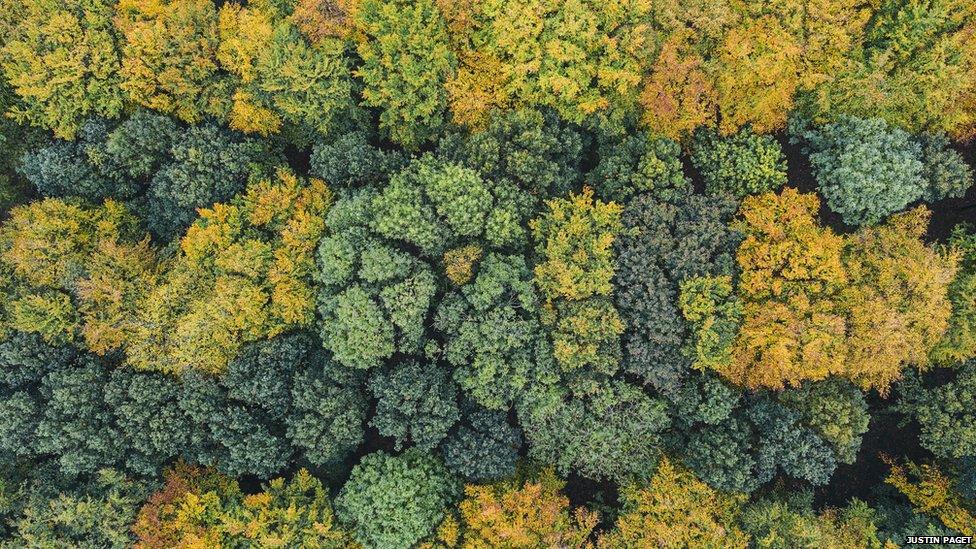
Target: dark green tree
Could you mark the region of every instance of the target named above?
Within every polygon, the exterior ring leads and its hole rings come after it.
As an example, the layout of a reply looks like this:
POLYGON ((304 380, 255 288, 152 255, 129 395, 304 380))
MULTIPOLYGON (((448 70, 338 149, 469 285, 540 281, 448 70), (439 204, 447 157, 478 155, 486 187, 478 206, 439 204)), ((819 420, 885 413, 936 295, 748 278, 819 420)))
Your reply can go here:
POLYGON ((509 424, 505 413, 486 409, 474 404, 469 404, 463 408, 461 424, 446 438, 441 447, 441 451, 446 467, 454 473, 467 481, 480 483, 494 481, 513 476, 516 471, 516 464, 522 444, 521 430, 509 424))
POLYGON ((368 137, 362 130, 344 134, 332 140, 317 143, 313 148, 310 160, 310 174, 324 180, 332 188, 349 188, 366 185, 379 185, 385 183, 392 173, 396 172, 406 164, 405 155, 397 150, 385 150, 370 144, 368 137))
POLYGON ((516 110, 493 113, 485 129, 470 132, 459 130, 450 131, 439 143, 438 156, 476 170, 490 181, 507 181, 541 199, 550 196, 562 195, 579 185, 583 144, 581 133, 576 127, 563 122, 551 111, 516 110))
POLYGON ((691 342, 690 328, 679 307, 681 283, 693 277, 733 273, 735 250, 741 237, 727 225, 737 207, 730 198, 687 195, 673 202, 661 202, 649 195, 637 196, 625 209, 622 218, 625 230, 615 243, 617 270, 614 282, 616 303, 625 324, 623 368, 663 392, 677 390, 693 359, 686 351, 691 342))
POLYGON ((460 418, 457 401, 457 389, 446 371, 434 364, 408 361, 396 365, 388 371, 376 371, 371 375, 368 386, 370 391, 377 400, 375 414, 370 422, 382 435, 393 437, 397 451, 408 444, 426 451, 433 450, 443 439, 460 418))
POLYGON ((637 194, 648 192, 658 200, 670 200, 679 199, 689 191, 690 182, 684 175, 680 158, 681 148, 677 142, 645 132, 639 132, 622 136, 606 137, 600 140, 598 150, 599 160, 595 168, 586 175, 586 181, 602 200, 626 203, 637 194))

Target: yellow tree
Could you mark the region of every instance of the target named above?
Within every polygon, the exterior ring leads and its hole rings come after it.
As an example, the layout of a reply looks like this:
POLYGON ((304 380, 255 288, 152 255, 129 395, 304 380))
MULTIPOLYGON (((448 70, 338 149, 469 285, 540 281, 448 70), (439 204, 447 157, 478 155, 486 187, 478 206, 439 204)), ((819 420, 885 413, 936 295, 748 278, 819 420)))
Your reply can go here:
POLYGON ((742 326, 734 346, 732 363, 719 371, 736 383, 750 387, 783 388, 785 384, 797 385, 804 380, 823 379, 832 373, 843 371, 846 353, 845 320, 834 296, 848 281, 842 262, 843 239, 828 229, 819 226, 815 217, 819 208, 819 200, 814 194, 802 194, 788 187, 779 195, 772 193, 748 197, 742 203, 738 227, 746 236, 737 253, 737 262, 742 270, 739 291, 743 306, 742 326))
POLYGON ((244 194, 228 204, 215 204, 212 208, 200 210, 200 218, 180 241, 180 253, 171 263, 163 280, 144 300, 139 310, 138 327, 127 348, 128 362, 138 368, 177 373, 187 366, 212 372, 221 372, 244 344, 277 335, 291 329, 310 326, 314 322, 315 298, 311 281, 314 268, 314 250, 325 229, 323 217, 332 200, 332 194, 321 180, 304 181, 281 169, 274 178, 252 181, 244 194))
POLYGON ((460 519, 459 523, 460 541, 454 546, 469 549, 484 547, 506 547, 515 548, 548 547, 582 548, 588 545, 587 539, 599 520, 596 514, 584 508, 571 509, 568 498, 560 492, 566 484, 554 474, 553 469, 544 469, 532 478, 507 481, 492 485, 469 485, 465 487, 465 497, 459 505, 460 519))
POLYGON ((120 61, 116 30, 113 25, 113 3, 106 0, 38 0, 25 3, 26 13, 14 37, 6 37, 6 44, 2 51, 2 66, 9 84, 24 102, 12 108, 11 113, 18 121, 53 130, 58 138, 73 139, 83 121, 90 116, 116 117, 123 110, 124 94, 120 87, 120 61))
POLYGON ((119 347, 124 334, 131 329, 130 321, 141 296, 152 286, 155 274, 155 256, 139 227, 139 221, 122 205, 110 200, 97 207, 56 199, 46 199, 12 209, 10 218, 0 230, 0 270, 5 276, 3 329, 38 333, 51 342, 73 341, 82 334, 92 350, 100 354, 119 347))
POLYGON ((664 457, 647 486, 631 485, 622 489, 623 511, 618 517, 615 528, 599 540, 599 547, 608 549, 642 547, 677 548, 746 548, 750 539, 736 524, 740 508, 747 499, 743 494, 727 494, 717 491, 698 479, 688 470, 664 457))
POLYGON ((918 511, 937 517, 948 527, 968 536, 976 536, 976 508, 967 504, 958 492, 953 483, 936 465, 908 463, 904 466, 899 465, 889 458, 885 458, 891 470, 885 482, 896 488, 907 497, 918 511))
POLYGON ((759 133, 771 132, 785 127, 787 116, 793 106, 794 96, 800 83, 800 58, 801 50, 795 39, 776 18, 765 16, 756 18, 746 18, 727 33, 713 64, 715 75, 719 112, 719 128, 722 133, 730 134, 749 123, 759 133))
POLYGON ((121 74, 123 79, 121 86, 133 102, 158 111, 173 115, 189 124, 197 123, 206 115, 223 116, 229 107, 229 93, 226 78, 218 72, 217 51, 218 45, 217 12, 212 0, 121 0, 117 7, 116 23, 124 38, 121 74))
POLYGON ((851 282, 844 289, 840 298, 846 311, 848 331, 847 377, 865 389, 875 388, 885 393, 891 383, 901 377, 901 371, 905 364, 911 364, 921 369, 928 365, 930 352, 948 328, 948 321, 952 311, 947 289, 956 272, 958 258, 950 254, 944 254, 924 245, 922 241, 931 213, 922 206, 908 212, 894 216, 883 225, 863 229, 849 237, 844 255, 844 262, 851 282))

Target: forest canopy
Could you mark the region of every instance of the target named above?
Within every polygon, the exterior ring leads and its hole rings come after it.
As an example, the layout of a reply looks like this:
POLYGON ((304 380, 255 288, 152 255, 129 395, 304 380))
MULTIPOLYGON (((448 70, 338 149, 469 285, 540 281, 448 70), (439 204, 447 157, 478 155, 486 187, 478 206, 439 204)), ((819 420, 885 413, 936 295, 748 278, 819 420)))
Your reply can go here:
POLYGON ((893 548, 914 536, 976 536, 976 147, 976 5, 967 0, 133 0, 0 0, 0 545, 14 547, 634 548, 893 548))

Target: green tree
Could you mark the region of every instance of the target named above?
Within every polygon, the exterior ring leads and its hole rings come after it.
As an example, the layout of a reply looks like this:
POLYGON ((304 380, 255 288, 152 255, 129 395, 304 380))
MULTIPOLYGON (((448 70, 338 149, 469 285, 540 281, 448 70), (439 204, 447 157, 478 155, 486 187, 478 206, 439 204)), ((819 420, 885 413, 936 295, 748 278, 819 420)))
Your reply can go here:
POLYGON ((458 61, 451 49, 446 25, 435 0, 422 0, 415 2, 400 0, 363 0, 356 13, 356 26, 364 36, 357 46, 363 64, 355 72, 363 81, 363 101, 365 105, 381 109, 379 127, 394 141, 411 150, 437 138, 445 121, 448 99, 444 84, 453 74, 458 61))
POLYGON ((962 198, 973 184, 973 170, 958 151, 951 148, 948 138, 943 134, 926 133, 921 135, 917 138, 922 148, 923 176, 928 186, 924 198, 928 202, 933 202, 947 198, 962 198))
POLYGON ((523 258, 516 256, 506 256, 490 253, 477 266, 477 273, 473 281, 447 294, 438 308, 433 327, 444 336, 444 359, 454 367, 453 377, 462 389, 481 405, 494 410, 504 410, 524 389, 536 380, 543 381, 552 377, 552 349, 543 332, 539 317, 539 302, 530 271, 523 258))
POLYGON ((287 428, 286 434, 294 447, 312 464, 321 466, 337 463, 353 451, 363 441, 369 401, 363 389, 364 381, 358 371, 343 366, 329 358, 321 357, 315 360, 307 360, 305 367, 298 367, 293 378, 291 393, 291 410, 285 421, 287 428))
POLYGON ((390 178, 389 184, 383 187, 373 200, 372 228, 379 234, 389 239, 401 240, 416 247, 425 255, 435 257, 472 239, 484 240, 487 245, 496 248, 522 247, 525 240, 524 220, 527 215, 527 197, 509 183, 485 180, 474 170, 439 160, 430 155, 424 155, 390 178))
POLYGON ((22 517, 16 524, 16 543, 31 547, 73 547, 122 549, 131 546, 134 539, 130 526, 147 491, 144 485, 126 478, 120 472, 110 469, 99 469, 89 480, 80 483, 71 489, 49 497, 39 494, 31 497, 22 517))
POLYGON ((818 547, 836 549, 848 547, 881 548, 882 544, 878 539, 874 510, 862 501, 854 499, 843 509, 828 509, 818 514, 812 508, 812 493, 799 493, 791 496, 762 499, 746 507, 742 514, 743 529, 754 538, 757 547, 768 548, 813 548, 818 547))
POLYGON ((420 349, 424 334, 423 324, 436 290, 435 279, 431 269, 427 264, 395 248, 367 229, 372 210, 373 192, 366 192, 341 199, 331 210, 325 222, 333 233, 320 240, 317 252, 317 272, 319 313, 322 319, 320 326, 323 345, 333 353, 336 361, 345 366, 364 369, 378 366, 395 352, 414 353, 420 349))
POLYGON ((177 380, 164 374, 136 372, 128 368, 120 368, 111 372, 104 388, 104 400, 112 412, 124 450, 123 464, 126 469, 148 477, 158 475, 164 466, 180 456, 189 445, 189 419, 179 407, 180 386, 177 380))
POLYGON ((398 172, 406 163, 405 155, 399 150, 384 150, 369 143, 366 134, 360 130, 343 134, 337 138, 316 143, 310 157, 310 174, 320 178, 339 189, 368 185, 379 185, 386 181, 391 173, 398 172))
POLYGON ((356 541, 368 547, 408 548, 432 533, 444 516, 445 509, 459 499, 461 487, 436 457, 415 449, 411 449, 398 456, 392 456, 380 451, 366 456, 354 467, 350 477, 336 499, 337 517, 350 528, 356 541))
POLYGON ((830 208, 841 215, 845 223, 852 225, 870 225, 878 222, 889 214, 901 210, 910 203, 922 197, 926 190, 920 144, 911 139, 910 135, 900 128, 890 126, 882 119, 844 118, 820 128, 804 132, 803 136, 808 144, 809 158, 820 189, 830 208))
POLYGON ((701 174, 709 194, 727 193, 737 198, 769 191, 776 191, 786 183, 786 159, 779 145, 773 137, 766 135, 756 135, 750 128, 746 127, 730 137, 723 137, 709 129, 702 129, 695 133, 691 157, 692 163, 701 174))
POLYGON ((785 391, 780 394, 780 402, 800 413, 804 424, 818 432, 832 447, 839 463, 853 464, 861 445, 862 435, 867 432, 870 417, 863 393, 850 383, 842 380, 831 379, 826 381, 806 383, 799 388, 785 391))
POLYGON ((460 418, 457 402, 457 390, 447 373, 435 364, 410 361, 395 366, 389 371, 376 371, 371 375, 368 386, 377 401, 375 414, 370 422, 382 435, 394 438, 395 449, 399 450, 407 443, 421 450, 430 451, 439 444, 460 418))
POLYGON ((625 229, 615 243, 616 259, 615 299, 626 328, 623 338, 624 350, 624 368, 665 393, 677 390, 692 364, 692 357, 686 352, 693 344, 692 325, 683 317, 679 302, 682 283, 696 277, 731 275, 734 269, 734 251, 742 237, 727 226, 737 206, 730 198, 688 195, 671 202, 662 202, 649 195, 636 197, 625 209, 621 218, 625 229))
POLYGON ((976 392, 976 365, 969 361, 960 367, 955 378, 946 383, 935 386, 923 382, 919 375, 910 375, 895 387, 898 397, 896 408, 916 421, 920 427, 919 439, 922 445, 938 457, 952 459, 976 455, 976 409, 970 404, 976 392))
POLYGON ((145 216, 152 233, 166 242, 178 237, 196 220, 199 208, 210 208, 216 203, 229 201, 244 189, 250 177, 267 176, 269 171, 264 166, 271 158, 263 144, 211 124, 188 127, 175 138, 166 163, 155 172, 150 183, 145 216))

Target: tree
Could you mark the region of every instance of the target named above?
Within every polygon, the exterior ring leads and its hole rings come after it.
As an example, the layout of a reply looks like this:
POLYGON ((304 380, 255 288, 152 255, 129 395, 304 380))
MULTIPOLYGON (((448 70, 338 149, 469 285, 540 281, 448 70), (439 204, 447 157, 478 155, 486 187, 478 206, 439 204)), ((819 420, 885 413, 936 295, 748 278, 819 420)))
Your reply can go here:
POLYGON ((921 431, 919 437, 922 446, 940 458, 952 459, 976 456, 976 412, 971 405, 971 400, 976 391, 976 367, 970 361, 961 366, 954 380, 934 387, 924 385, 918 375, 910 375, 895 387, 899 396, 896 408, 918 422, 921 431))
POLYGON ((947 198, 962 198, 973 184, 973 170, 965 161, 959 152, 951 148, 948 138, 943 134, 936 134, 928 133, 917 137, 922 149, 923 175, 928 187, 923 199, 930 203, 947 198))
POLYGON ((733 253, 742 237, 727 226, 737 206, 730 198, 688 195, 671 202, 662 202, 646 194, 635 199, 623 210, 622 221, 625 229, 614 245, 616 253, 616 277, 614 281, 616 303, 626 327, 624 334, 624 368, 665 393, 677 390, 693 361, 686 351, 691 347, 693 334, 679 307, 681 284, 695 277, 717 275, 731 275, 734 268, 733 253))
POLYGON ((136 372, 128 368, 120 368, 111 372, 104 388, 104 401, 112 411, 118 434, 123 442, 124 454, 123 464, 126 469, 148 477, 159 474, 163 466, 171 462, 189 446, 188 418, 179 407, 180 386, 176 380, 163 374, 136 372))
POLYGON ((191 422, 188 426, 190 445, 183 451, 191 461, 207 466, 215 466, 223 473, 234 476, 250 474, 263 478, 267 478, 281 471, 290 463, 294 451, 285 436, 281 425, 260 402, 242 401, 232 396, 233 387, 223 383, 223 379, 195 370, 189 370, 181 376, 181 392, 178 405, 191 422))
POLYGON ((102 0, 69 0, 65 2, 41 1, 24 3, 24 18, 4 46, 2 53, 2 66, 8 82, 22 100, 9 111, 18 121, 53 130, 56 136, 63 139, 73 139, 82 123, 88 116, 115 117, 123 110, 124 94, 120 87, 120 54, 118 50, 116 30, 113 25, 114 3, 102 0))
POLYGON ((743 529, 754 538, 758 547, 784 549, 794 547, 810 548, 819 547, 838 549, 848 547, 883 548, 877 536, 874 510, 862 501, 854 499, 843 509, 827 509, 818 515, 812 510, 812 493, 800 493, 787 497, 779 496, 761 500, 745 508, 742 514, 743 529))
POLYGON ((411 449, 398 456, 392 456, 381 451, 366 456, 353 469, 350 477, 336 499, 337 517, 350 528, 356 541, 368 547, 408 548, 432 533, 443 517, 446 507, 455 503, 460 495, 460 486, 436 457, 415 449, 411 449))
POLYGON ((934 347, 931 354, 932 360, 939 364, 950 365, 976 356, 976 291, 976 238, 968 225, 962 224, 954 227, 949 240, 950 249, 955 251, 959 256, 959 268, 955 277, 949 285, 948 298, 951 304, 952 312, 948 320, 948 328, 940 341, 934 347))
POLYGON ((196 219, 200 208, 209 208, 216 203, 229 201, 244 189, 250 177, 269 177, 269 171, 263 167, 270 156, 262 144, 210 124, 189 127, 173 141, 169 161, 153 174, 150 185, 146 215, 150 230, 160 239, 168 241, 182 234, 196 219))
POLYGON ((80 483, 73 489, 48 497, 36 494, 28 504, 21 519, 16 524, 16 540, 26 546, 39 547, 101 547, 119 549, 132 546, 133 537, 130 528, 140 504, 147 491, 144 485, 126 478, 123 474, 111 469, 99 469, 89 480, 80 483))
POLYGON ((451 48, 445 22, 435 1, 406 2, 402 0, 364 0, 356 12, 356 26, 364 36, 357 48, 363 64, 355 72, 363 81, 363 101, 366 106, 381 108, 379 126, 394 141, 413 150, 438 136, 445 121, 448 99, 444 84, 454 73, 457 60, 451 48))
POLYGON ((349 546, 352 542, 348 534, 335 526, 335 518, 324 486, 304 469, 300 470, 289 480, 277 478, 262 486, 262 492, 246 496, 241 491, 236 481, 204 469, 178 464, 166 474, 166 483, 162 490, 152 495, 143 507, 133 528, 139 539, 139 547, 159 548, 199 544, 210 545, 268 546, 272 545, 311 546, 335 549, 349 546))
POLYGON ((872 10, 861 40, 863 46, 854 48, 839 70, 804 98, 800 109, 822 122, 842 116, 881 117, 889 123, 913 132, 928 131, 947 131, 955 138, 966 138, 972 135, 974 124, 972 113, 972 93, 975 85, 972 68, 976 58, 971 39, 975 15, 970 4, 963 1, 918 2, 914 0, 885 0, 872 10))
POLYGON ((600 538, 599 547, 620 548, 654 545, 662 547, 747 547, 749 538, 735 523, 745 497, 740 494, 727 495, 709 487, 680 465, 663 457, 649 483, 627 485, 623 491, 623 511, 618 517, 614 529, 600 538))
POLYGON ((571 194, 568 199, 556 198, 547 201, 548 211, 529 223, 536 243, 536 254, 542 259, 535 268, 536 284, 549 302, 556 299, 579 300, 598 295, 607 297, 612 291, 611 280, 614 274, 613 245, 616 236, 623 228, 620 218, 622 209, 618 204, 593 200, 593 190, 587 187, 579 194, 571 194))
POLYGON ((210 372, 221 372, 244 344, 272 337, 292 329, 310 327, 314 321, 315 295, 312 285, 315 246, 325 230, 324 215, 332 201, 332 194, 321 180, 302 180, 282 169, 272 178, 253 179, 245 192, 228 204, 215 204, 212 208, 200 210, 200 218, 181 240, 179 253, 170 266, 164 278, 147 296, 138 311, 138 326, 127 346, 127 362, 138 369, 177 373, 189 368, 210 372))
POLYGON ((863 393, 850 383, 842 380, 832 379, 821 382, 806 383, 798 389, 788 390, 780 393, 780 402, 800 413, 804 423, 830 443, 839 463, 853 464, 861 445, 862 435, 867 432, 870 417, 863 393))
POLYGON ((324 39, 310 46, 294 26, 282 18, 283 14, 269 4, 244 7, 240 4, 228 3, 221 7, 218 24, 220 41, 216 56, 222 68, 234 76, 229 122, 231 128, 247 133, 257 133, 264 136, 282 131, 286 124, 295 127, 304 142, 311 131, 326 136, 346 126, 348 121, 356 116, 353 100, 353 85, 351 72, 344 54, 345 43, 338 39, 324 39))
POLYGON ((123 200, 132 198, 143 190, 142 182, 124 177, 122 168, 107 149, 106 140, 111 129, 110 125, 102 119, 89 119, 80 126, 74 141, 52 140, 45 146, 27 151, 21 159, 19 170, 41 195, 51 197, 62 197, 77 196, 95 202, 108 198, 123 200))
MULTIPOLYGON (((710 42, 712 37, 706 35, 699 38, 696 32, 704 29, 692 29, 693 23, 681 20, 670 26, 668 34, 663 40, 645 79, 640 96, 640 105, 643 109, 642 120, 645 126, 671 139, 680 140, 693 132, 697 127, 715 124, 718 97, 714 79, 705 58, 707 54, 701 46, 710 42)), ((708 14, 717 21, 716 27, 724 26, 725 18, 716 10, 708 14)), ((684 16, 688 6, 681 6, 678 16, 684 16)))
POLYGON ((712 130, 703 129, 696 132, 693 144, 691 158, 692 163, 701 174, 709 194, 727 193, 737 198, 742 198, 748 195, 777 190, 786 183, 786 160, 778 143, 770 136, 755 135, 750 128, 746 127, 730 137, 722 137, 712 130))
POLYGON ((580 178, 580 159, 582 155, 582 137, 576 127, 563 121, 550 110, 541 111, 522 109, 511 111, 495 111, 491 113, 484 128, 473 130, 454 129, 448 131, 438 144, 437 156, 476 170, 487 180, 499 182, 506 181, 533 195, 538 203, 546 196, 562 195, 575 188, 580 178))
POLYGON ((671 399, 671 417, 676 428, 667 445, 684 460, 697 477, 716 489, 739 492, 752 492, 781 473, 819 485, 826 484, 835 469, 837 457, 831 445, 808 424, 812 422, 799 413, 776 402, 767 393, 741 394, 709 375, 691 376, 683 389, 671 399))
POLYGON ((440 303, 433 327, 444 336, 444 359, 454 367, 453 380, 479 404, 493 410, 503 410, 534 380, 543 380, 552 377, 552 349, 543 333, 539 317, 539 305, 530 270, 522 257, 489 253, 478 265, 474 280, 447 294, 440 303))
POLYGON ((128 321, 136 304, 152 282, 154 257, 145 240, 138 240, 142 236, 137 218, 119 203, 109 200, 100 206, 92 206, 73 200, 46 199, 12 209, 10 218, 0 230, 0 261, 7 280, 3 292, 6 296, 3 312, 3 328, 38 333, 49 342, 74 342, 82 336, 93 350, 101 354, 118 347, 120 335, 129 331, 128 321), (112 287, 110 294, 101 291, 107 285, 112 287))
POLYGON ((358 371, 347 368, 326 357, 319 357, 314 360, 308 360, 306 366, 297 368, 293 379, 291 393, 291 411, 285 420, 287 428, 286 435, 296 449, 302 452, 304 458, 314 465, 327 465, 339 462, 363 442, 368 405, 368 401, 363 387, 364 383, 358 371))
POLYGON ((423 336, 423 323, 436 290, 434 275, 427 264, 397 249, 367 229, 372 210, 373 191, 342 198, 331 210, 325 222, 333 232, 318 244, 316 280, 319 284, 318 304, 322 320, 320 327, 323 345, 333 353, 335 360, 344 366, 363 369, 376 367, 395 352, 414 353, 420 349, 423 336))
POLYGON ((444 441, 441 447, 441 452, 446 467, 453 473, 470 482, 480 483, 498 480, 512 476, 516 470, 516 463, 522 443, 522 436, 520 428, 509 425, 506 415, 502 412, 490 410, 471 404, 462 407, 462 415, 460 424, 444 441))
POLYGON ((771 193, 745 198, 740 209, 742 220, 737 226, 746 236, 735 257, 741 270, 739 294, 743 304, 743 321, 728 370, 717 370, 734 383, 753 388, 762 386, 779 389, 786 384, 797 385, 802 380, 823 379, 833 372, 842 372, 846 355, 845 318, 835 296, 849 279, 842 263, 843 239, 829 229, 820 227, 815 218, 819 205, 818 197, 786 188, 778 195, 771 193))
POLYGON ((83 473, 92 473, 105 466, 110 466, 119 460, 122 450, 120 436, 111 411, 104 401, 104 389, 108 375, 105 366, 90 358, 82 358, 72 367, 52 371, 45 375, 40 385, 40 394, 43 403, 34 436, 36 451, 40 454, 51 454, 57 456, 61 471, 68 476, 83 473))
POLYGON ((847 315, 848 351, 845 375, 863 389, 875 388, 885 393, 891 382, 900 377, 902 368, 908 363, 924 370, 929 364, 929 354, 945 333, 951 313, 951 305, 948 298, 948 286, 956 273, 956 258, 924 245, 921 239, 925 234, 931 212, 922 207, 894 216, 884 225, 864 229, 849 237, 843 258, 850 282, 842 291, 841 299, 847 315))
POLYGON ((925 192, 924 166, 921 159, 921 147, 902 129, 890 126, 882 119, 844 118, 820 128, 804 132, 803 137, 808 143, 809 158, 821 192, 825 197, 830 208, 841 215, 845 223, 856 226, 875 224, 890 213, 900 210, 910 203, 922 197, 925 192))
POLYGON ((460 521, 460 547, 469 548, 491 546, 528 547, 556 547, 579 548, 586 547, 588 538, 598 523, 597 514, 584 508, 571 509, 569 500, 562 492, 565 482, 558 478, 550 467, 532 474, 526 471, 519 478, 490 485, 466 485, 465 496, 459 505, 460 521))
POLYGON ((312 151, 310 173, 314 176, 320 178, 337 188, 341 189, 367 185, 379 185, 385 182, 391 173, 398 172, 406 163, 405 155, 399 150, 385 150, 370 144, 365 133, 356 131, 344 134, 335 139, 316 143, 312 151))
POLYGON ((170 115, 193 125, 208 115, 222 117, 229 107, 229 93, 226 76, 219 73, 217 58, 218 41, 217 12, 214 3, 208 0, 122 0, 117 7, 116 25, 123 37, 120 87, 134 103, 170 115))
POLYGON ((567 390, 559 388, 548 389, 540 388, 525 396, 516 409, 529 446, 529 457, 543 463, 553 464, 562 475, 572 471, 588 478, 622 480, 650 475, 658 461, 661 451, 661 434, 669 425, 665 402, 648 396, 640 388, 623 381, 607 381, 594 385, 589 395, 571 396, 567 390))
POLYGON ((742 18, 740 23, 729 29, 715 55, 714 66, 719 128, 724 135, 732 134, 748 123, 758 132, 767 133, 785 127, 788 113, 792 110, 794 95, 800 84, 800 48, 795 38, 778 19, 768 15, 742 18))
POLYGON ((512 7, 499 0, 471 4, 466 15, 471 24, 465 25, 460 37, 459 66, 457 73, 446 85, 451 97, 451 108, 455 121, 468 126, 480 124, 493 109, 544 107, 552 108, 565 120, 580 123, 597 113, 619 121, 634 112, 643 67, 642 62, 648 55, 647 22, 651 14, 650 2, 634 2, 605 4, 581 0, 564 3, 554 3, 536 0, 512 7))
POLYGON ((437 159, 431 155, 424 155, 390 178, 389 183, 373 198, 371 227, 380 235, 392 240, 400 240, 417 247, 423 255, 437 257, 450 249, 472 240, 481 241, 494 248, 505 249, 524 246, 525 232, 522 223, 528 214, 526 196, 509 183, 486 180, 473 170, 437 159))
POLYGON ((976 536, 976 514, 956 490, 953 482, 936 465, 924 464, 918 465, 909 461, 905 466, 897 465, 890 457, 887 461, 890 468, 890 474, 884 481, 893 486, 908 498, 917 510, 938 518, 945 526, 958 531, 965 536, 976 536))
POLYGON ((662 200, 676 199, 688 192, 689 182, 684 176, 680 158, 681 149, 678 143, 669 139, 654 136, 647 132, 640 132, 635 135, 628 135, 618 138, 604 138, 599 145, 599 164, 586 176, 587 184, 593 188, 600 199, 624 204, 640 193, 649 192, 656 198, 662 200))
POLYGON ((692 336, 683 353, 692 357, 692 364, 696 369, 703 370, 708 369, 719 370, 727 367, 732 359, 732 348, 742 320, 742 306, 734 294, 731 276, 726 275, 711 277, 700 277, 690 278, 681 283, 679 301, 682 314, 688 323, 692 336))
POLYGON ((388 371, 376 371, 370 376, 369 389, 377 400, 376 411, 370 422, 382 435, 392 437, 397 451, 409 441, 412 446, 425 451, 433 450, 443 439, 460 418, 457 402, 457 390, 445 371, 434 364, 411 361, 397 365, 388 371))

